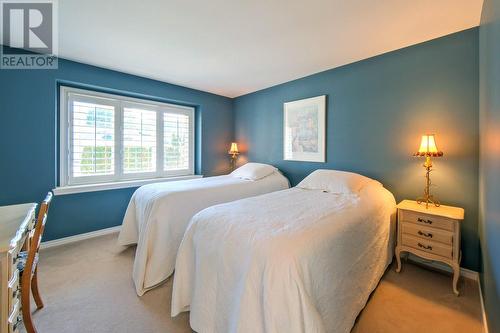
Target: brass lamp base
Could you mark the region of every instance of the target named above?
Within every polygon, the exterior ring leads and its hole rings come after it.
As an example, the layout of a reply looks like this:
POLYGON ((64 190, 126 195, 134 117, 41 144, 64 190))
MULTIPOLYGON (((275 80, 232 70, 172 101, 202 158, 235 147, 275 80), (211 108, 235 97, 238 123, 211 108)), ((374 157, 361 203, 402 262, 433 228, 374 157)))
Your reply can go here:
POLYGON ((440 205, 440 202, 431 195, 427 196, 429 197, 420 197, 416 199, 417 204, 421 204, 425 203, 426 207, 427 209, 430 203, 437 207, 441 206, 440 205))
POLYGON ((423 197, 420 197, 416 199, 417 204, 421 204, 425 203, 426 207, 427 210, 428 208, 430 203, 439 208, 440 204, 440 203, 434 196, 430 194, 430 185, 431 187, 430 173, 432 170, 432 163, 429 156, 428 157, 427 155, 425 164, 423 165, 426 169, 426 185, 424 189, 424 193, 423 197))
POLYGON ((238 156, 239 155, 234 153, 232 154, 231 155, 231 171, 234 171, 236 166, 236 160, 238 156))

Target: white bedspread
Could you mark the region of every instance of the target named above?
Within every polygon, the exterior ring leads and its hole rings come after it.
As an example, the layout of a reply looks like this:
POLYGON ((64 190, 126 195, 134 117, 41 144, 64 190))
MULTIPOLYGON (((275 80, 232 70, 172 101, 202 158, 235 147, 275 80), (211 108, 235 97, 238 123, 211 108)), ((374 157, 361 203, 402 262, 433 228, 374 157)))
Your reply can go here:
POLYGON ((256 181, 244 180, 229 175, 181 181, 157 183, 143 186, 136 190, 129 203, 124 219, 118 242, 121 245, 137 244, 133 272, 133 278, 138 296, 142 295, 149 289, 162 282, 172 274, 178 249, 187 226, 192 216, 203 209, 210 206, 252 196, 289 188, 289 184, 287 179, 277 171, 275 173, 256 181))
POLYGON ((172 305, 172 316, 190 310, 190 325, 196 332, 349 332, 358 314, 364 306, 392 258, 392 242, 391 222, 395 215, 395 200, 391 193, 378 183, 364 188, 359 195, 340 195, 296 188, 241 200, 208 208, 194 216, 187 230, 178 253, 174 278, 172 305))

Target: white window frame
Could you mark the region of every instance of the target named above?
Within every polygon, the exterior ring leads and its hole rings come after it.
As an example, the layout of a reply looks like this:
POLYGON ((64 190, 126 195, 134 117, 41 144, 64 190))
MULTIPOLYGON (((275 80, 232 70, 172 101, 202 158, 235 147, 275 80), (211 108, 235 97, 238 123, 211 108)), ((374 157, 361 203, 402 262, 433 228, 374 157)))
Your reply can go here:
MULTIPOLYGON (((194 175, 194 169, 195 145, 194 141, 195 129, 195 108, 191 107, 159 102, 150 100, 134 98, 115 94, 105 93, 65 86, 60 86, 60 134, 59 147, 60 151, 59 172, 59 192, 68 192, 62 188, 71 187, 94 188, 100 184, 104 184, 104 189, 114 183, 119 184, 129 184, 134 185, 134 181, 141 183, 152 180, 167 180, 175 178, 183 179, 194 175), (114 175, 73 177, 72 169, 73 165, 72 160, 73 156, 71 146, 73 141, 71 136, 73 104, 75 100, 114 106, 115 107, 114 126, 115 149, 114 154, 114 175), (123 169, 123 115, 125 107, 133 107, 156 112, 157 137, 156 152, 156 171, 150 172, 124 174, 123 169), (182 114, 189 116, 189 169, 164 171, 164 130, 163 117, 164 113, 182 114)), ((76 193, 70 189, 70 193, 76 193)))

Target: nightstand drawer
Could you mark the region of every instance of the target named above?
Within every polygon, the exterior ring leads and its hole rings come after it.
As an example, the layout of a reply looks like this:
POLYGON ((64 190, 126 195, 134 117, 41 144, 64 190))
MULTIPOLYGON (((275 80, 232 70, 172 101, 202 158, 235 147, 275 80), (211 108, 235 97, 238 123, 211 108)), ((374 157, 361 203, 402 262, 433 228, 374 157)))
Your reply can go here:
POLYGON ((453 220, 446 218, 434 215, 430 215, 406 210, 401 210, 401 219, 402 221, 414 223, 423 226, 432 227, 450 231, 454 231, 454 224, 455 220, 453 220))
POLYGON ((453 245, 453 234, 452 232, 430 227, 421 226, 417 224, 406 222, 402 222, 401 226, 403 234, 406 234, 431 241, 436 241, 448 245, 453 245))
POLYGON ((402 243, 404 246, 408 246, 425 252, 430 253, 441 256, 447 258, 452 258, 452 253, 453 251, 451 246, 432 241, 427 240, 416 237, 411 235, 403 234, 402 237, 402 243))

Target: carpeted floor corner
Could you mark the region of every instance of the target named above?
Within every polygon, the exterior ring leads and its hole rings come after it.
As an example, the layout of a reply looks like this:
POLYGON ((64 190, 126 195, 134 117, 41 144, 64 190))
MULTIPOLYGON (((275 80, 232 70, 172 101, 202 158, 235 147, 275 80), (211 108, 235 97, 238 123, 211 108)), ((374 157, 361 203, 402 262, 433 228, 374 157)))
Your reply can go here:
MULTIPOLYGON (((131 276, 135 248, 124 248, 116 245, 117 234, 114 234, 41 251, 40 257, 39 272, 40 289, 46 307, 34 313, 34 321, 39 333, 110 333, 114 332, 127 333, 171 333, 192 332, 189 326, 189 315, 185 313, 175 318, 170 318, 170 303, 172 280, 140 297, 136 296, 131 276)), ((482 332, 482 316, 477 285, 473 280, 460 279, 461 297, 454 296, 451 286, 451 278, 447 275, 431 271, 405 262, 402 273, 397 274, 391 266, 386 273, 364 309, 360 315, 352 332, 359 333, 437 333, 482 332)))

